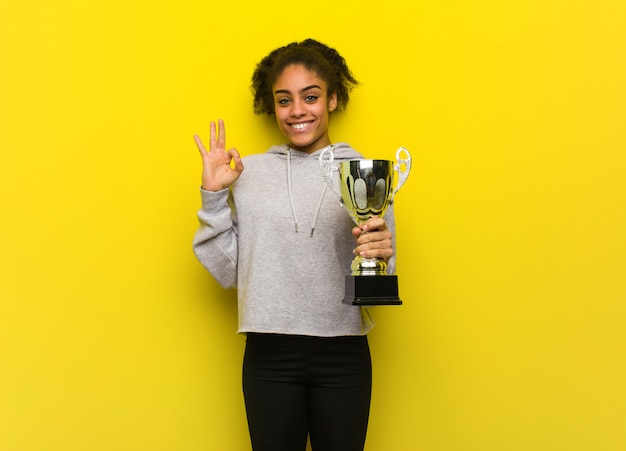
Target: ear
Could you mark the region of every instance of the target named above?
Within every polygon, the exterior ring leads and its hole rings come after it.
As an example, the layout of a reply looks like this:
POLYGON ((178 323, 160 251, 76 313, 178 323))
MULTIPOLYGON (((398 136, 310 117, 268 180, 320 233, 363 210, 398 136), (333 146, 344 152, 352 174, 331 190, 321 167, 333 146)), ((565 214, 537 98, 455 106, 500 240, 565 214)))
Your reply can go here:
POLYGON ((336 109, 338 104, 337 93, 338 92, 334 91, 330 94, 328 102, 328 109, 330 113, 336 109))

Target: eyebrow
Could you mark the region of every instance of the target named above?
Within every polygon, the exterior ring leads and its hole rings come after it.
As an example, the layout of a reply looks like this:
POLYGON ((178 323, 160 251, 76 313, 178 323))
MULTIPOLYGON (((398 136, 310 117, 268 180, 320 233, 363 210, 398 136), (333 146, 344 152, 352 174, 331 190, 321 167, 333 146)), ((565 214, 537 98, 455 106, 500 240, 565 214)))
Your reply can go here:
MULTIPOLYGON (((311 85, 302 89, 300 92, 305 92, 309 90, 317 88, 318 89, 323 89, 318 85, 311 85)), ((276 94, 283 93, 287 94, 291 94, 289 90, 281 89, 282 90, 277 90, 273 93, 276 94)))

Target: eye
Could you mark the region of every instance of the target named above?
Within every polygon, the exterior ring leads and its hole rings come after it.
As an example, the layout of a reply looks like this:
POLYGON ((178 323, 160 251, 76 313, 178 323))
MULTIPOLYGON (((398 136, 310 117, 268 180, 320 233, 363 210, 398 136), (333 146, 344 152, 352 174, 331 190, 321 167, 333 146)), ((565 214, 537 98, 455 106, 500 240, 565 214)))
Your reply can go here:
POLYGON ((314 95, 307 95, 305 98, 305 102, 310 103, 314 103, 318 98, 318 96, 314 95))
POLYGON ((290 99, 288 98, 283 97, 283 98, 276 99, 276 103, 281 106, 286 105, 290 102, 290 99))

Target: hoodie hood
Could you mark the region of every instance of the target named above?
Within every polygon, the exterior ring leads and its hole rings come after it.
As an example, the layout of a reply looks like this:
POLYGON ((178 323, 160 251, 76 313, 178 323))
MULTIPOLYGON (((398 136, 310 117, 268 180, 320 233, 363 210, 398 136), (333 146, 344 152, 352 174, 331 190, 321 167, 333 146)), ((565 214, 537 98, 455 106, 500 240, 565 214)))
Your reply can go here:
MULTIPOLYGON (((331 148, 333 152, 333 161, 341 161, 364 158, 356 151, 346 143, 337 143, 322 148, 312 153, 308 153, 290 148, 287 144, 275 145, 268 149, 267 153, 276 155, 281 159, 285 158, 287 169, 287 183, 288 195, 294 224, 295 232, 299 232, 299 224, 292 192, 292 159, 312 159, 318 161, 320 156, 324 150, 331 148)), ((328 187, 324 182, 319 198, 316 209, 313 215, 310 232, 310 236, 313 236, 325 194, 328 187)))
POLYGON ((334 159, 339 160, 361 159, 363 156, 352 148, 349 144, 340 142, 320 149, 312 153, 308 153, 290 148, 287 144, 274 145, 267 150, 267 153, 279 155, 283 155, 286 159, 289 153, 291 154, 291 158, 313 158, 317 160, 322 152, 329 147, 333 146, 334 159))

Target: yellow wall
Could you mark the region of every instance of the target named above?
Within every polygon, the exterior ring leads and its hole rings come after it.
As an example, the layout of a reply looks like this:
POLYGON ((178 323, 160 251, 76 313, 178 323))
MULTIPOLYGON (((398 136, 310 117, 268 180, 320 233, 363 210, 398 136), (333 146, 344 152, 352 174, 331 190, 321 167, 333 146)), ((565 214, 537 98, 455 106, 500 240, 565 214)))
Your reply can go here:
POLYGON ((368 156, 390 159, 401 144, 413 151, 414 171, 397 199, 400 289, 405 306, 374 309, 378 325, 371 337, 376 379, 367 451, 565 451, 626 449, 626 368, 624 364, 626 280, 625 6, 621 0, 518 0, 384 1, 378 9, 357 1, 273 2, 140 1, 136 0, 1 2, 0 19, 0 449, 10 451, 239 451, 249 449, 239 381, 243 338, 236 335, 235 295, 222 291, 194 259, 190 246, 199 205, 200 162, 191 134, 208 134, 208 121, 222 117, 227 121, 229 142, 245 154, 260 152, 278 138, 251 110, 249 79, 256 60, 278 45, 311 36, 338 47, 362 82, 346 115, 335 117, 330 137, 350 142, 368 156))

